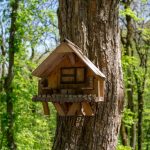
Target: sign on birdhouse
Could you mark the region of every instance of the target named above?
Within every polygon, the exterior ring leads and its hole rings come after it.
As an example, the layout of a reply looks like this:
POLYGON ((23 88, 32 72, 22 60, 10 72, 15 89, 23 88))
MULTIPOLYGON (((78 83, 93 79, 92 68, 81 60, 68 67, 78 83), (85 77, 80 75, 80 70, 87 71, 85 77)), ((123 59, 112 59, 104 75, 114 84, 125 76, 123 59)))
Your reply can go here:
POLYGON ((104 100, 104 85, 105 75, 85 56, 82 52, 79 47, 74 44, 70 41, 65 39, 43 62, 33 71, 33 75, 40 78, 38 85, 38 95, 33 96, 33 101, 41 101, 43 104, 45 114, 49 115, 49 111, 48 102, 52 102, 60 116, 72 116, 76 115, 93 116, 94 114, 94 110, 92 110, 91 104, 95 102, 99 102, 104 100))

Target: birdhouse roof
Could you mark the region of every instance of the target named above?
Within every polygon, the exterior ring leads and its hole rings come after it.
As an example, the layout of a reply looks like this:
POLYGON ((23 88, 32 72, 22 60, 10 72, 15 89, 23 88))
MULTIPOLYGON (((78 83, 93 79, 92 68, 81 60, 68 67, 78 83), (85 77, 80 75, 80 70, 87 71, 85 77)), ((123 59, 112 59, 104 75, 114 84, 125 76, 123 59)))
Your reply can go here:
POLYGON ((74 52, 93 72, 96 75, 104 79, 105 77, 105 76, 91 61, 84 55, 79 47, 70 41, 66 39, 61 43, 59 44, 45 60, 32 72, 33 75, 38 77, 43 78, 49 76, 49 75, 58 64, 61 63, 62 59, 63 61, 67 52, 74 52))

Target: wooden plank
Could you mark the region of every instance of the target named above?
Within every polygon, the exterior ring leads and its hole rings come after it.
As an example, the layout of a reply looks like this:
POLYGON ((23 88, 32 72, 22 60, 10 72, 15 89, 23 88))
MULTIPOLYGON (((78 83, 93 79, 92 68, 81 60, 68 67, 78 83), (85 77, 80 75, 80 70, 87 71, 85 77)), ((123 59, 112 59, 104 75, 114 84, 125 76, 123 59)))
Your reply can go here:
POLYGON ((86 87, 81 88, 81 89, 86 90, 93 90, 94 88, 94 77, 92 76, 88 76, 87 79, 87 83, 86 87))
POLYGON ((81 107, 81 102, 78 104, 80 105, 78 110, 77 111, 77 115, 79 116, 83 116, 82 109, 81 111, 82 105, 81 107))
POLYGON ((102 96, 103 98, 104 96, 104 81, 99 79, 98 82, 98 96, 100 100, 102 96))
POLYGON ((67 103, 63 103, 61 104, 63 109, 65 113, 66 114, 68 110, 68 104, 67 103))
POLYGON ((54 62, 49 65, 48 64, 45 67, 42 68, 45 68, 44 71, 40 74, 41 76, 46 77, 55 69, 57 65, 59 65, 66 58, 64 54, 59 54, 59 56, 58 57, 56 57, 56 59, 53 62, 54 62), (55 63, 54 63, 55 62, 55 63))
POLYGON ((77 75, 76 73, 76 81, 79 82, 84 82, 85 80, 85 68, 77 68, 76 71, 77 75))
POLYGON ((101 96, 101 91, 100 80, 98 78, 98 98, 102 97, 101 96))
POLYGON ((101 97, 104 97, 104 89, 105 81, 101 80, 100 83, 101 92, 100 90, 101 93, 101 97))
POLYGON ((77 48, 71 44, 69 43, 68 42, 67 46, 71 47, 74 52, 75 52, 78 57, 79 55, 80 60, 81 58, 82 60, 89 68, 90 69, 94 72, 92 73, 96 73, 94 74, 105 79, 105 75, 92 63, 85 55, 84 56, 81 49, 77 47, 77 48))
POLYGON ((76 63, 75 54, 71 53, 68 53, 68 56, 71 63, 73 65, 76 63))
POLYGON ((65 116, 65 112, 61 104, 57 103, 53 103, 53 104, 55 107, 57 111, 60 116, 65 116))
MULTIPOLYGON (((58 87, 58 80, 59 80, 58 76, 59 70, 58 73, 54 72, 52 72, 52 73, 48 78, 48 84, 49 88, 53 89, 57 89, 58 87)), ((52 89, 52 94, 54 92, 52 89)))
POLYGON ((93 116, 94 114, 91 107, 89 103, 85 102, 82 102, 82 109, 83 115, 88 116, 93 116))
POLYGON ((45 70, 46 68, 46 71, 49 66, 50 68, 51 63, 55 61, 53 60, 57 59, 55 58, 58 57, 58 53, 57 55, 56 51, 53 51, 39 66, 31 73, 34 75, 39 77, 43 77, 41 75, 45 70))
POLYGON ((67 43, 62 42, 57 48, 57 50, 58 48, 57 53, 64 53, 73 52, 73 50, 69 47, 65 44, 67 43))
POLYGON ((66 43, 62 43, 55 49, 54 49, 52 53, 38 66, 32 73, 34 76, 43 77, 43 73, 44 71, 49 69, 51 65, 53 65, 56 59, 59 60, 60 52, 63 56, 64 54, 64 52, 72 52, 72 49, 67 46, 66 43))
MULTIPOLYGON (((70 67, 71 69, 72 65, 72 63, 71 65, 69 58, 68 60, 68 56, 66 55, 67 57, 64 57, 67 59, 65 59, 58 65, 53 70, 48 77, 49 84, 49 88, 60 88, 60 84, 62 89, 63 87, 64 89, 67 88, 67 89, 70 88, 78 88, 78 85, 72 84, 64 84, 60 83, 61 75, 60 70, 61 72, 61 68, 62 68, 66 67, 64 68, 70 67)), ((77 56, 76 61, 76 62, 74 66, 72 67, 80 67, 78 66, 82 67, 85 67, 85 65, 77 56)), ((83 87, 84 85, 82 84, 81 86, 83 87)))
POLYGON ((69 68, 71 67, 67 68, 61 68, 61 74, 64 75, 74 75, 75 73, 75 72, 74 68, 69 68))
POLYGON ((48 102, 42 102, 44 113, 46 115, 50 115, 50 110, 49 109, 48 102))
POLYGON ((65 84, 70 83, 74 83, 75 81, 75 77, 66 77, 62 76, 61 79, 61 83, 67 83, 65 84))
POLYGON ((79 111, 80 107, 80 103, 73 103, 69 108, 67 115, 68 116, 76 115, 76 112, 79 111))

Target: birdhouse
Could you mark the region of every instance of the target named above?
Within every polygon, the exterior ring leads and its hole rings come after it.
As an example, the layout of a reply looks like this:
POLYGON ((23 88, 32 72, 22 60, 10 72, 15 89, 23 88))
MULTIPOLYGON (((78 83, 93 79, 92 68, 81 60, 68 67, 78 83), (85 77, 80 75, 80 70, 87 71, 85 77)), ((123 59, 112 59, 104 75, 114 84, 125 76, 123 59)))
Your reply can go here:
POLYGON ((60 116, 75 116, 73 115, 81 116, 79 115, 88 116, 94 116, 94 111, 92 107, 91 107, 93 103, 99 102, 104 100, 104 85, 105 75, 86 57, 78 46, 74 44, 70 41, 65 39, 38 67, 33 71, 33 75, 40 78, 38 85, 38 95, 33 96, 33 101, 38 101, 42 102, 44 109, 45 114, 49 114, 48 102, 52 102, 60 116))

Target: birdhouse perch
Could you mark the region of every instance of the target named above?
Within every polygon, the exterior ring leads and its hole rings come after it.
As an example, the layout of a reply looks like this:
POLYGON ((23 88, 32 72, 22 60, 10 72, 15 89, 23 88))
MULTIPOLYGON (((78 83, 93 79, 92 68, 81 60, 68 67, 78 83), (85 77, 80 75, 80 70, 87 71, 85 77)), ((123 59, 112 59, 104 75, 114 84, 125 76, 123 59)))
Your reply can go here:
POLYGON ((41 101, 43 105, 45 115, 49 115, 49 111, 48 102, 52 102, 60 116, 72 116, 76 115, 93 116, 94 112, 92 109, 91 104, 94 102, 99 102, 104 100, 104 89, 105 75, 85 56, 82 52, 79 47, 74 44, 70 41, 65 39, 43 62, 34 70, 32 74, 40 78, 38 85, 38 95, 32 97, 33 101, 41 101))

